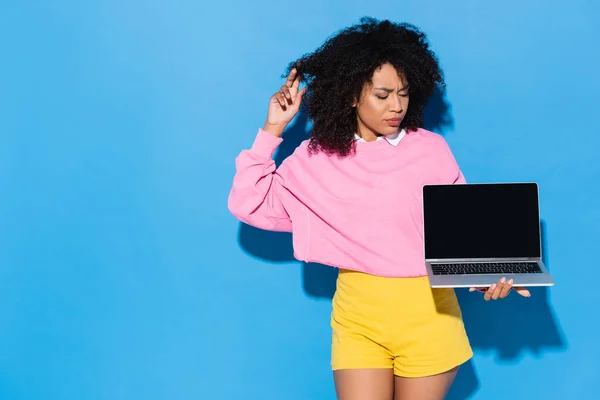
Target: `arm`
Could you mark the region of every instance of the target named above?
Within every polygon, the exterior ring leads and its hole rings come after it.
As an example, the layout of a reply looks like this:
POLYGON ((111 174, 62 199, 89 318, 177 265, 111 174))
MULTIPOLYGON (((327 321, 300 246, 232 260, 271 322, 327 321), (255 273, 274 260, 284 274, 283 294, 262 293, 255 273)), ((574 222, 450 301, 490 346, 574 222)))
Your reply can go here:
POLYGON ((236 171, 228 201, 228 208, 233 215, 243 222, 261 229, 292 232, 292 221, 284 206, 282 193, 286 191, 284 178, 287 160, 277 169, 272 158, 275 151, 282 141, 280 137, 288 124, 298 112, 305 89, 299 90, 300 79, 297 75, 297 70, 293 69, 290 73, 284 85, 270 98, 268 113, 264 128, 260 130, 251 148, 240 153, 236 160, 236 171))
POLYGON ((243 150, 236 159, 236 172, 228 201, 228 207, 231 213, 242 222, 266 230, 291 232, 292 224, 281 198, 281 194, 285 189, 285 180, 280 171, 276 169, 275 164, 272 158, 276 149, 282 141, 282 139, 261 129, 258 134, 250 150, 243 150))

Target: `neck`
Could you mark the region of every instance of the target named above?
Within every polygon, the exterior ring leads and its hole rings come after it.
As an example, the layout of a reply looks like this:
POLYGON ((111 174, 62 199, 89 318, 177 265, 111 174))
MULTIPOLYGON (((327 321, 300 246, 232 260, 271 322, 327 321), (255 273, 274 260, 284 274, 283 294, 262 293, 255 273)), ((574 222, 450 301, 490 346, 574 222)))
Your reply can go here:
POLYGON ((371 142, 376 141, 379 136, 381 136, 381 135, 373 131, 365 126, 359 119, 358 122, 358 134, 361 138, 367 142, 371 142))

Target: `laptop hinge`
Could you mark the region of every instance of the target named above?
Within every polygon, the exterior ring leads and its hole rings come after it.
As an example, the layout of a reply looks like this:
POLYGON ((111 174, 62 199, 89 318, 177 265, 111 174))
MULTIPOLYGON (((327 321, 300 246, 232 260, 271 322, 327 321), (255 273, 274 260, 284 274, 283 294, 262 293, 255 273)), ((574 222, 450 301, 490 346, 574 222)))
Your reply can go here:
POLYGON ((516 257, 514 258, 459 258, 429 259, 425 259, 426 262, 431 263, 461 263, 494 262, 534 262, 542 260, 540 257, 516 257))

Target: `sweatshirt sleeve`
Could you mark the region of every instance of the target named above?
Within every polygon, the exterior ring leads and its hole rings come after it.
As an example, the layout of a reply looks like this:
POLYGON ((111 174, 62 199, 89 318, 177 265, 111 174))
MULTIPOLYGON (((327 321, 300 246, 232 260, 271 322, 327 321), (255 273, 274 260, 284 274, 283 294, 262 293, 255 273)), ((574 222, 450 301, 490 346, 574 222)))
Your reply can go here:
POLYGON ((236 159, 236 172, 233 179, 233 183, 228 200, 228 209, 237 219, 249 225, 262 229, 274 231, 291 232, 292 228, 291 220, 283 204, 281 194, 286 190, 284 177, 281 173, 282 168, 277 169, 273 157, 275 151, 281 143, 282 139, 260 129, 250 150, 243 150, 236 159))
POLYGON ((444 159, 447 164, 443 164, 445 165, 444 171, 449 171, 445 174, 445 182, 447 178, 452 184, 466 184, 466 180, 464 175, 447 141, 443 139, 441 135, 435 135, 441 145, 443 153, 447 154, 444 159))

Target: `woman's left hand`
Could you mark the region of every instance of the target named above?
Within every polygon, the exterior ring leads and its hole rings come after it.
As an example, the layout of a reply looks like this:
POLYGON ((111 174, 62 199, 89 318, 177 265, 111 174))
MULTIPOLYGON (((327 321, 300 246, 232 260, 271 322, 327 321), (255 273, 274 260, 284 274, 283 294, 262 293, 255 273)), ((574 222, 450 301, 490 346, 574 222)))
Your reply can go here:
POLYGON ((485 294, 483 299, 487 301, 492 300, 502 299, 508 296, 510 292, 514 290, 520 295, 524 297, 529 297, 531 296, 530 292, 526 289, 521 287, 513 287, 513 280, 506 281, 503 277, 497 284, 493 284, 488 288, 470 288, 470 292, 478 291, 486 293, 485 294))

